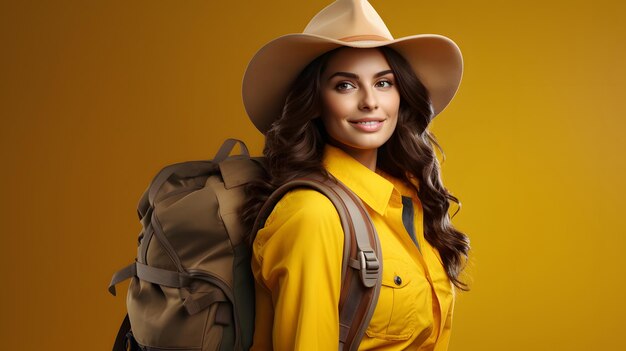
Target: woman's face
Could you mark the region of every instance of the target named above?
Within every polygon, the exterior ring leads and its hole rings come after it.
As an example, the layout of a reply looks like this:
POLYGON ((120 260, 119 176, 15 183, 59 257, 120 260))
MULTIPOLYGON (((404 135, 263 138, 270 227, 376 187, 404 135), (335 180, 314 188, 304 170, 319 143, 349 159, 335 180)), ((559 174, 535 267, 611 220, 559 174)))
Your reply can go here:
POLYGON ((376 150, 386 142, 391 136, 396 127, 400 102, 400 96, 395 84, 394 75, 383 54, 378 49, 365 49, 343 48, 330 58, 321 78, 322 120, 324 126, 333 143, 357 159, 373 157, 375 161, 376 150))

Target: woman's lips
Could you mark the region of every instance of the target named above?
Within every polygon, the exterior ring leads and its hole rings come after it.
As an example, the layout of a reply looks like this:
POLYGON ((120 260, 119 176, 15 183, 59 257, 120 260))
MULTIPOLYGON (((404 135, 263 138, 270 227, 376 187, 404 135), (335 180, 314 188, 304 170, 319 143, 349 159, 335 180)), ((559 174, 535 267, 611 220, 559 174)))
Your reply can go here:
POLYGON ((349 121, 352 126, 356 129, 365 132, 375 132, 381 129, 385 121, 386 120, 367 118, 369 119, 364 119, 349 121))

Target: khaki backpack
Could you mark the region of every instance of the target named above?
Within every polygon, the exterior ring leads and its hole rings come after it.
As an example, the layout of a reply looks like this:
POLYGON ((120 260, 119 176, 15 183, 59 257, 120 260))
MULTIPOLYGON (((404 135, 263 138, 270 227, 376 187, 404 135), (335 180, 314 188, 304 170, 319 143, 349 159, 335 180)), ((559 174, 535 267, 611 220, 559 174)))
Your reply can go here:
POLYGON ((184 162, 165 167, 155 177, 139 201, 138 212, 142 227, 138 240, 137 256, 134 262, 114 274, 108 289, 115 296, 115 285, 131 277, 127 298, 127 314, 119 330, 112 350, 181 351, 248 350, 252 342, 254 323, 254 280, 250 266, 251 244, 257 229, 261 227, 280 198, 292 189, 306 187, 317 190, 329 198, 338 211, 344 232, 344 253, 342 269, 342 285, 339 308, 340 324, 339 350, 356 350, 373 314, 379 293, 382 270, 381 250, 375 230, 364 207, 356 195, 335 179, 327 179, 314 175, 289 182, 275 191, 263 206, 252 231, 246 230, 242 224, 239 210, 245 198, 244 188, 247 183, 264 175, 263 158, 251 158, 244 143, 235 139, 227 139, 213 160, 184 162), (229 156, 236 144, 240 144, 241 155, 229 156))

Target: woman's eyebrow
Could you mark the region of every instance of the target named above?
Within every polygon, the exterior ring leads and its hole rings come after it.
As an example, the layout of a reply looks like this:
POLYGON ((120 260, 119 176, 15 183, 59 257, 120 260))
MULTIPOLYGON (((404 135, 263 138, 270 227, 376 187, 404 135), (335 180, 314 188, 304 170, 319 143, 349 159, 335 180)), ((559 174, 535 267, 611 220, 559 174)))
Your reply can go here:
MULTIPOLYGON (((356 74, 348 72, 344 72, 340 71, 331 75, 328 79, 329 80, 330 80, 336 76, 341 76, 354 79, 359 79, 359 76, 356 74)), ((393 72, 392 70, 387 70, 376 73, 373 78, 377 78, 393 72)))

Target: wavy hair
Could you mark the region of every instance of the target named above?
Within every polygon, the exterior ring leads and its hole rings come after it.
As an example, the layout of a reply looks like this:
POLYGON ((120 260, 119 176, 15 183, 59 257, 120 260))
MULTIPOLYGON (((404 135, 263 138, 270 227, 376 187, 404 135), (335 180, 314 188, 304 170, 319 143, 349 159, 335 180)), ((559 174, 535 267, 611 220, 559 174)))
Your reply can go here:
MULTIPOLYGON (((414 188, 422 204, 424 215, 424 232, 426 240, 438 250, 448 277, 455 286, 463 290, 468 290, 467 284, 460 280, 460 276, 468 257, 470 246, 468 237, 451 224, 448 212, 451 202, 461 204, 443 185, 440 174, 440 165, 435 153, 435 148, 444 153, 433 134, 427 129, 433 114, 428 92, 403 56, 387 46, 379 49, 385 57, 394 74, 397 88, 401 98, 396 129, 388 141, 378 149, 377 167, 386 173, 402 180, 414 188), (412 180, 417 179, 417 187, 412 180)), ((328 176, 322 164, 324 145, 329 141, 321 121, 321 77, 328 61, 341 47, 321 55, 307 65, 295 80, 287 97, 282 113, 271 126, 266 135, 264 151, 266 165, 268 172, 267 177, 249 184, 247 188, 248 200, 243 207, 244 222, 251 228, 257 214, 264 202, 275 189, 286 182, 313 172, 328 176)))

